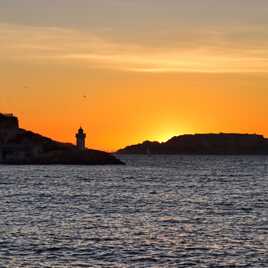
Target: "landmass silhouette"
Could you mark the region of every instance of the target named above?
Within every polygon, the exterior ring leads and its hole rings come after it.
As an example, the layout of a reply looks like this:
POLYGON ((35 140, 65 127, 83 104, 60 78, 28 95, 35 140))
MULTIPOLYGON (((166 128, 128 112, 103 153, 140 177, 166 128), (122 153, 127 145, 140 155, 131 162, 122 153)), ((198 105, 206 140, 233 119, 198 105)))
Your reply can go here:
POLYGON ((117 151, 118 154, 208 154, 231 155, 264 155, 268 154, 268 140, 261 135, 251 134, 223 133, 217 134, 202 134, 186 135, 176 136, 170 139, 166 142, 158 142, 146 141, 140 144, 128 146, 117 151))
POLYGON ((86 148, 80 148, 72 144, 59 142, 35 133, 19 128, 19 119, 11 114, 0 114, 0 164, 38 164, 43 165, 43 164, 86 165, 110 165, 125 164, 111 154, 96 150, 90 150, 86 148))

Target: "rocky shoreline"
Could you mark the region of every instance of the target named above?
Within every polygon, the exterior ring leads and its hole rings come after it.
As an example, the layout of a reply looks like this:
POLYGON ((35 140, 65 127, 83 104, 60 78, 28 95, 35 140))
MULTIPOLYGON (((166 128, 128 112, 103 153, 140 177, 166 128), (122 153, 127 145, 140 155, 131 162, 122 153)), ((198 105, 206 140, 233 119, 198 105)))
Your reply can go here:
POLYGON ((124 163, 111 154, 102 151, 86 149, 84 150, 79 150, 75 145, 67 143, 62 143, 29 131, 19 128, 19 121, 14 115, 6 115, 0 114, 0 164, 19 165, 50 165, 54 164, 71 165, 122 165, 124 163))

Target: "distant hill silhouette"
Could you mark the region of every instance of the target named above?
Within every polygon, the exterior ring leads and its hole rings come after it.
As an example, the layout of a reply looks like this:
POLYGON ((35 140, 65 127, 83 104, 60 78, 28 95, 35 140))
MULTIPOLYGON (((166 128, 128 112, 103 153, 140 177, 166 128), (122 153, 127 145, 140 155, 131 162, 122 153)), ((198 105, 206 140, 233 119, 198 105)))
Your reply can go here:
POLYGON ((118 154, 148 154, 148 152, 151 154, 218 154, 222 155, 251 154, 268 154, 268 139, 265 139, 262 135, 250 134, 231 134, 221 133, 219 134, 201 134, 187 135, 177 136, 172 138, 166 142, 161 143, 157 142, 146 141, 141 144, 134 145, 128 146, 126 148, 118 150, 118 154))

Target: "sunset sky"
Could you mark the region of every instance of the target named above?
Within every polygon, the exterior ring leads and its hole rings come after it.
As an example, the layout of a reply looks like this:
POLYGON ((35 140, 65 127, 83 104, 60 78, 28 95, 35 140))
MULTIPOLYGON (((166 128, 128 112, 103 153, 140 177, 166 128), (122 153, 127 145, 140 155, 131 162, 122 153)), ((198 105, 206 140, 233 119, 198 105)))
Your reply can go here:
POLYGON ((74 134, 81 125, 87 133, 87 146, 112 151, 122 147, 149 139, 163 141, 175 135, 190 133, 227 132, 258 133, 268 136, 268 0, 228 0, 224 1, 208 0, 0 0, 0 112, 12 112, 20 118, 20 126, 64 142, 74 142, 74 134))

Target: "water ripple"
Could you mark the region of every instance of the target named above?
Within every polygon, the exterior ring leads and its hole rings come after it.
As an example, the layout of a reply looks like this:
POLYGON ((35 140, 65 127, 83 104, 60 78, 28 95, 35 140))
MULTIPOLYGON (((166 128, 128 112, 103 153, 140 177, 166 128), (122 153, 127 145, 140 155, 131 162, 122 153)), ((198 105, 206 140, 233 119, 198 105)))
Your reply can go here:
POLYGON ((128 156, 123 159, 129 165, 120 167, 21 166, 0 166, 0 267, 177 267, 216 268, 229 267, 268 268, 268 158, 264 156, 224 156, 154 156, 150 157, 128 156))

